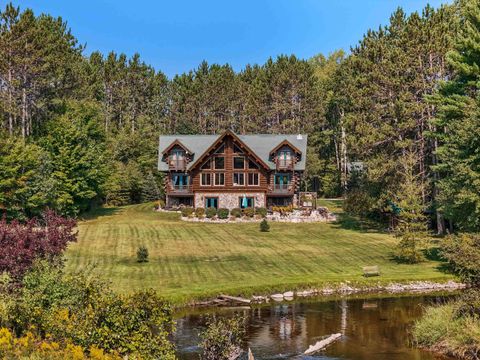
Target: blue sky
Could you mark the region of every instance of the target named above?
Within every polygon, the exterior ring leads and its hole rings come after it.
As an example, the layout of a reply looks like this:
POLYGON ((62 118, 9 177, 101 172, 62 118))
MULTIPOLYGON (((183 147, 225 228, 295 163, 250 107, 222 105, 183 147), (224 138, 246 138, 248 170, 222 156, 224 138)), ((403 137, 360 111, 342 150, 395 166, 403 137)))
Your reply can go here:
MULTIPOLYGON (((136 52, 140 53, 142 60, 170 76, 195 68, 204 59, 211 63, 230 63, 237 71, 248 63, 263 63, 270 56, 274 57, 280 54, 294 54, 302 58, 308 58, 320 52, 326 54, 340 48, 347 50, 358 42, 367 30, 388 22, 390 14, 400 5, 406 12, 419 11, 427 4, 427 0, 241 0, 234 1, 223 0, 174 0, 170 1, 138 0, 13 0, 14 4, 32 8, 37 14, 44 12, 59 16, 66 20, 79 41, 87 45, 86 53, 96 50, 106 53, 112 50, 125 53, 130 56, 136 52)), ((449 0, 429 0, 432 6, 436 7, 449 0)), ((4 7, 5 1, 0 0, 0 4, 4 7)))

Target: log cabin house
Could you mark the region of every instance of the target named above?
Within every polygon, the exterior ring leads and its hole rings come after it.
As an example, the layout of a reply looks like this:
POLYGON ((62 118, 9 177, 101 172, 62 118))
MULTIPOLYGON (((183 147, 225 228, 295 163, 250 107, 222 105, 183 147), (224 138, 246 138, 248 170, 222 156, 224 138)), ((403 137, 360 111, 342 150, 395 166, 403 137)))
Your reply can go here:
POLYGON ((262 207, 296 205, 301 178, 305 168, 307 141, 307 135, 272 135, 268 134, 248 135, 237 135, 231 131, 227 131, 220 135, 162 135, 159 139, 159 154, 158 169, 165 173, 165 182, 166 208, 173 208, 181 206, 228 208, 262 207))

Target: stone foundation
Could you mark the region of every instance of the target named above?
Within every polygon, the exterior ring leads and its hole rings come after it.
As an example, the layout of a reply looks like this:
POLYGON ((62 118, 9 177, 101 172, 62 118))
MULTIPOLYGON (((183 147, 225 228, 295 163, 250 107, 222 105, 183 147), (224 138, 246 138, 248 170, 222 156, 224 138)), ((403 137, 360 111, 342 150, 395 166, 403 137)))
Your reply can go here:
POLYGON ((205 207, 205 197, 218 197, 218 208, 224 208, 231 209, 239 207, 239 197, 243 197, 244 195, 248 197, 254 197, 255 207, 266 207, 265 197, 264 193, 243 192, 231 193, 233 192, 223 193, 207 193, 197 192, 195 194, 194 203, 195 207, 205 207))

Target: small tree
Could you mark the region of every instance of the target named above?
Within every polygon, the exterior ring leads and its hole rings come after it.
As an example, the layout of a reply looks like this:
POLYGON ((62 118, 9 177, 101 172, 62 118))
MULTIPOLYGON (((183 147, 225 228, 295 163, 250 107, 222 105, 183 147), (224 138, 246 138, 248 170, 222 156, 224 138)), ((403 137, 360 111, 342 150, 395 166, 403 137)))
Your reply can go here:
POLYGON ((141 263, 148 262, 149 252, 148 253, 148 248, 144 246, 140 246, 137 250, 137 262, 141 263))
POLYGON ((264 218, 260 223, 260 231, 263 232, 269 232, 270 228, 270 226, 266 219, 264 218))
POLYGON ((408 152, 401 161, 403 181, 398 190, 397 195, 399 210, 399 224, 396 235, 401 239, 396 249, 395 255, 398 260, 408 263, 418 263, 423 259, 423 255, 421 251, 427 237, 427 220, 424 214, 424 206, 422 202, 422 183, 419 175, 415 172, 416 156, 415 152, 408 152))

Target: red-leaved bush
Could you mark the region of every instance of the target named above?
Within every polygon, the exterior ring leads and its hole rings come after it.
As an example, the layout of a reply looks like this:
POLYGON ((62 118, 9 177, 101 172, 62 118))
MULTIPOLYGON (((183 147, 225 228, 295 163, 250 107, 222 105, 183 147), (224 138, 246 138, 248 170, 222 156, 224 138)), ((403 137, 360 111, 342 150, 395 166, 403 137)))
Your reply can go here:
POLYGON ((51 210, 46 210, 40 218, 34 218, 29 220, 25 223, 21 223, 15 220, 9 223, 4 216, 0 222, 0 274, 7 271, 13 279, 19 279, 32 265, 36 259, 41 259, 52 260, 61 255, 66 248, 68 243, 76 241, 76 232, 73 232, 77 222, 73 219, 69 219, 61 217, 51 210))

